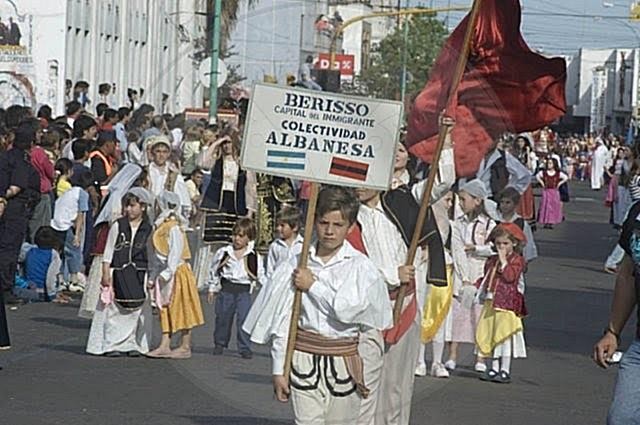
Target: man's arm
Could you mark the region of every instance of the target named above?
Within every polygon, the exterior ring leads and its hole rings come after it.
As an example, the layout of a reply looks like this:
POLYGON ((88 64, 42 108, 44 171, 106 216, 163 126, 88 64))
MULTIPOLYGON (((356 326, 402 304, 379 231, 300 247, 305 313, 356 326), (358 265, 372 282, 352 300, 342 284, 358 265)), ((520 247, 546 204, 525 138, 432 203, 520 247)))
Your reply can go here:
POLYGON ((617 350, 619 343, 619 336, 623 329, 636 305, 636 300, 634 270, 634 266, 631 258, 627 255, 624 259, 616 278, 616 283, 609 321, 604 335, 594 348, 594 360, 600 367, 607 368, 610 356, 617 350))

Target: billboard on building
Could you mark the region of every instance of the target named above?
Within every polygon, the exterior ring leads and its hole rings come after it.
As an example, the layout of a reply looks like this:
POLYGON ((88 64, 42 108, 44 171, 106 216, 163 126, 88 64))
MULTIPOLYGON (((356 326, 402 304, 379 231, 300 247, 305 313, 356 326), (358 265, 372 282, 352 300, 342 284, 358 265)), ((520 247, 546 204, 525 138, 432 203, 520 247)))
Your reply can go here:
POLYGON ((602 67, 593 68, 593 75, 591 99, 590 122, 590 133, 598 132, 606 127, 606 104, 607 82, 608 77, 606 68, 602 67))
POLYGON ((63 72, 65 52, 66 4, 65 0, 40 0, 27 2, 14 0, 0 0, 0 107, 4 108, 16 104, 35 108, 43 104, 48 104, 58 113, 63 112, 64 98, 64 83, 63 72))
POLYGON ((613 106, 613 110, 620 112, 631 112, 633 105, 634 73, 634 64, 637 60, 633 50, 629 49, 616 49, 615 72, 615 85, 613 106))

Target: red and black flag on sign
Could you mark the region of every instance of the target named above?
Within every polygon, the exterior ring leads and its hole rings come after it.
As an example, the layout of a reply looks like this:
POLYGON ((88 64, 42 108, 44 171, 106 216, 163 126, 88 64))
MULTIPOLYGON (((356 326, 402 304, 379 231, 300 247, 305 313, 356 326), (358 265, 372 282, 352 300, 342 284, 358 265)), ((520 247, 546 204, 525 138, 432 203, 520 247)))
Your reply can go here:
POLYGON ((360 181, 366 181, 369 167, 369 164, 336 157, 333 157, 330 168, 329 174, 345 177, 360 181))

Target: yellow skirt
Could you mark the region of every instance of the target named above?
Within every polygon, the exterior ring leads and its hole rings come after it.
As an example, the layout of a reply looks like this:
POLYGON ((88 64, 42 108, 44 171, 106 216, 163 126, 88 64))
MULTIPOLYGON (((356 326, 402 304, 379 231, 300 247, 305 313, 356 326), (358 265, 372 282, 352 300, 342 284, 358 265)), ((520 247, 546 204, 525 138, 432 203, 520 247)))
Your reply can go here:
POLYGON ((200 300, 194 275, 189 265, 185 263, 179 266, 176 272, 175 277, 172 300, 170 306, 160 309, 161 328, 163 333, 175 333, 182 330, 189 330, 193 328, 204 324, 204 319, 200 300))
POLYGON ((453 293, 453 265, 446 265, 447 279, 447 287, 441 287, 431 286, 425 305, 421 325, 421 338, 423 343, 430 342, 435 336, 442 325, 450 309, 453 293))
POLYGON ((504 342, 517 333, 523 330, 522 320, 512 311, 499 310, 493 309, 493 300, 487 300, 484 304, 476 331, 476 343, 479 351, 483 356, 490 357, 495 347, 504 342))

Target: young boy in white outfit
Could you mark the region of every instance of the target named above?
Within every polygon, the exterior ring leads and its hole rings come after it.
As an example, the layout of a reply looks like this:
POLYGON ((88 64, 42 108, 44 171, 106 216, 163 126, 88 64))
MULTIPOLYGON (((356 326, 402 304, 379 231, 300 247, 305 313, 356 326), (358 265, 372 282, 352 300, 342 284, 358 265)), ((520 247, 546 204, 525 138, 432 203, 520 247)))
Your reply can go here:
POLYGON ((299 233, 300 221, 301 217, 300 210, 296 207, 286 206, 277 213, 276 218, 276 229, 278 233, 278 237, 270 244, 266 264, 266 277, 268 282, 277 266, 290 259, 297 256, 301 253, 303 244, 303 238, 299 233))
POLYGON ((372 262, 345 240, 350 227, 355 223, 359 204, 352 191, 344 188, 326 187, 319 194, 315 222, 317 241, 310 248, 307 268, 297 268, 297 258, 280 265, 274 273, 270 285, 259 295, 245 323, 245 330, 252 333, 252 341, 259 343, 272 342, 273 382, 276 398, 281 402, 292 401, 296 424, 355 424, 358 418, 361 400, 368 396, 361 359, 358 352, 359 333, 372 329, 384 330, 392 325, 392 307, 383 277, 372 262), (296 288, 302 291, 302 305, 290 376, 284 376, 286 351, 293 296, 296 288))
POLYGON ((229 343, 234 316, 236 316, 237 342, 239 354, 245 359, 252 359, 252 353, 248 334, 242 330, 242 326, 251 306, 251 295, 254 285, 264 281, 264 270, 261 266, 262 260, 260 256, 254 249, 254 241, 256 234, 255 224, 249 218, 242 218, 237 221, 232 230, 232 243, 223 247, 216 252, 210 269, 208 303, 215 305, 214 355, 221 355, 229 343))

